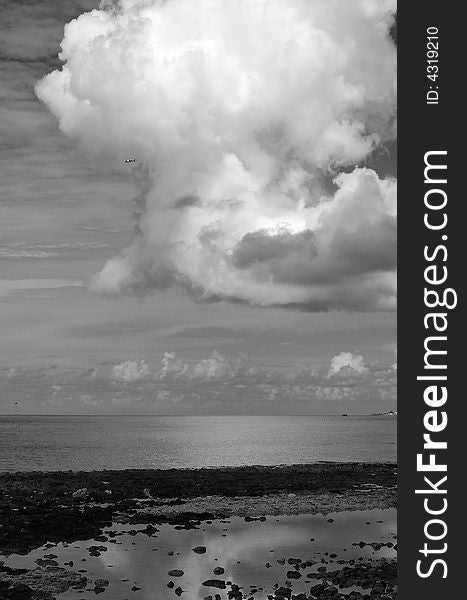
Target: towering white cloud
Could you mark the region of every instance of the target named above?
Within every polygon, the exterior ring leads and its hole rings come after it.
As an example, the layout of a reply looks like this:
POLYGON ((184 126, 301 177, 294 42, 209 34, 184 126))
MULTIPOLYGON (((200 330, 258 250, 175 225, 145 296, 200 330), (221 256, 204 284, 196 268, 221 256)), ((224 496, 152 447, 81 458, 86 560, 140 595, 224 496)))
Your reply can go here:
POLYGON ((66 26, 62 49, 63 68, 48 75, 37 85, 37 94, 57 117, 62 131, 87 149, 120 165, 126 156, 138 159, 133 173, 141 186, 139 231, 132 245, 106 264, 91 285, 105 293, 141 292, 178 283, 200 298, 241 300, 258 305, 296 305, 311 310, 334 308, 367 309, 393 309, 395 301, 395 180, 381 180, 372 169, 354 168, 395 135, 395 49, 388 33, 396 3, 390 0, 125 0, 103 3, 101 9, 86 13, 66 26))

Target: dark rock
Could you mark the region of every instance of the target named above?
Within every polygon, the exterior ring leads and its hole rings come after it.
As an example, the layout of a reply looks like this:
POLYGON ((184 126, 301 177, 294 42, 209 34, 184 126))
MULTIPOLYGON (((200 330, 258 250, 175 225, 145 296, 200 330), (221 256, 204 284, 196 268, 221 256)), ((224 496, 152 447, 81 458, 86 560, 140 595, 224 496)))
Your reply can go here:
POLYGON ((97 595, 106 591, 106 588, 104 587, 95 586, 93 590, 96 595, 97 595))
POLYGON ((238 585, 234 584, 231 584, 231 590, 227 593, 228 600, 242 600, 243 596, 243 595, 238 585))
POLYGON ((216 575, 220 575, 224 574, 225 570, 224 568, 219 566, 213 569, 213 574, 216 575))
POLYGON ((94 545, 87 548, 90 554, 98 552, 101 553, 101 552, 105 552, 109 549, 105 546, 100 545, 98 546, 94 546, 94 545))
POLYGON ((13 584, 7 581, 0 581, 0 597, 5 600, 28 600, 33 597, 33 590, 29 586, 19 583, 13 584))
POLYGON ((172 577, 181 577, 184 575, 184 571, 180 569, 173 569, 169 571, 168 570, 168 575, 172 577))
POLYGON ((206 553, 206 547, 204 546, 197 546, 191 550, 194 550, 192 551, 198 554, 202 554, 206 553))
POLYGON ((281 599, 285 598, 289 599, 291 598, 292 590, 288 587, 279 587, 279 588, 275 590, 275 598, 279 598, 281 599))
POLYGON ((225 589, 226 585, 224 580, 214 579, 210 579, 205 581, 201 584, 207 587, 214 587, 220 589, 225 589))
POLYGON ((287 574, 287 578, 292 579, 297 579, 301 578, 301 573, 298 571, 288 571, 287 574))
POLYGON ((35 561, 39 566, 58 566, 58 562, 54 560, 50 559, 40 559, 40 558, 35 561))
POLYGON ((317 596, 321 593, 324 592, 327 586, 323 584, 319 584, 315 585, 310 588, 310 592, 312 596, 317 596))

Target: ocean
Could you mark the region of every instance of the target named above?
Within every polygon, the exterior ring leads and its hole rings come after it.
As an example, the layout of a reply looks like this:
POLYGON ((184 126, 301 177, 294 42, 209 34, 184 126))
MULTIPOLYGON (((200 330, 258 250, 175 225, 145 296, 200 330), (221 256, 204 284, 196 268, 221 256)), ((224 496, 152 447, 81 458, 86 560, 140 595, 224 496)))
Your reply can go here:
POLYGON ((293 464, 321 461, 342 462, 396 462, 396 418, 391 416, 200 416, 193 417, 167 416, 0 416, 0 471, 31 471, 124 469, 189 468, 224 466, 293 464))

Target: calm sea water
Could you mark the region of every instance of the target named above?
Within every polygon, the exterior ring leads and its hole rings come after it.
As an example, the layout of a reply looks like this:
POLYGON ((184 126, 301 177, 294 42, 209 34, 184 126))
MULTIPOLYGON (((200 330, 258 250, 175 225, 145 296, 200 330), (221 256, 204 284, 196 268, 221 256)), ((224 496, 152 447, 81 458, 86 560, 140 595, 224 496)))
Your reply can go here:
POLYGON ((396 462, 396 418, 383 416, 346 417, 324 416, 297 416, 291 417, 269 416, 217 416, 183 417, 139 416, 0 416, 0 471, 33 470, 89 470, 135 468, 170 468, 308 463, 318 461, 333 461, 396 462))

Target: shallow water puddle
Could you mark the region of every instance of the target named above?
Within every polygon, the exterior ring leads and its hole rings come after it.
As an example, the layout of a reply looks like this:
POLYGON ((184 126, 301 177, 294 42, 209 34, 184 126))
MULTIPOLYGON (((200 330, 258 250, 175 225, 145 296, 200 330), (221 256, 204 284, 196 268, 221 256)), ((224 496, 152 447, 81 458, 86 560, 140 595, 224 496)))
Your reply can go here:
MULTIPOLYGON (((198 600, 217 593, 226 599, 228 591, 205 586, 201 583, 210 579, 230 581, 242 587, 244 595, 251 591, 256 600, 264 600, 273 589, 274 584, 284 585, 286 580, 292 580, 294 594, 308 590, 318 582, 305 576, 324 565, 334 571, 344 565, 336 561, 364 558, 376 560, 383 557, 393 558, 397 555, 393 547, 358 546, 359 542, 396 544, 396 510, 351 511, 325 515, 272 516, 263 521, 246 521, 240 517, 231 517, 223 521, 204 522, 195 529, 185 530, 166 524, 156 526, 157 532, 145 525, 116 525, 104 531, 105 540, 93 540, 37 549, 26 556, 12 555, 6 559, 7 566, 34 568, 36 559, 44 559, 44 555, 56 555, 52 559, 62 566, 71 561, 73 570, 85 570, 82 574, 94 581, 99 578, 108 580, 110 584, 100 596, 103 600, 173 600, 177 598, 175 590, 182 588, 181 600, 198 600), (288 558, 299 558, 301 562, 314 561, 313 565, 299 571, 300 577, 294 580, 287 573, 295 570, 294 565, 288 563, 288 558), (99 556, 90 556, 90 546, 101 547, 99 556), (206 552, 198 553, 192 550, 197 547, 204 547, 206 552), (213 569, 223 568, 224 573, 213 574, 213 569), (170 570, 184 571, 175 575, 167 575, 170 570)), ((58 596, 64 600, 78 600, 94 597, 94 583, 85 590, 71 590, 58 596)))

